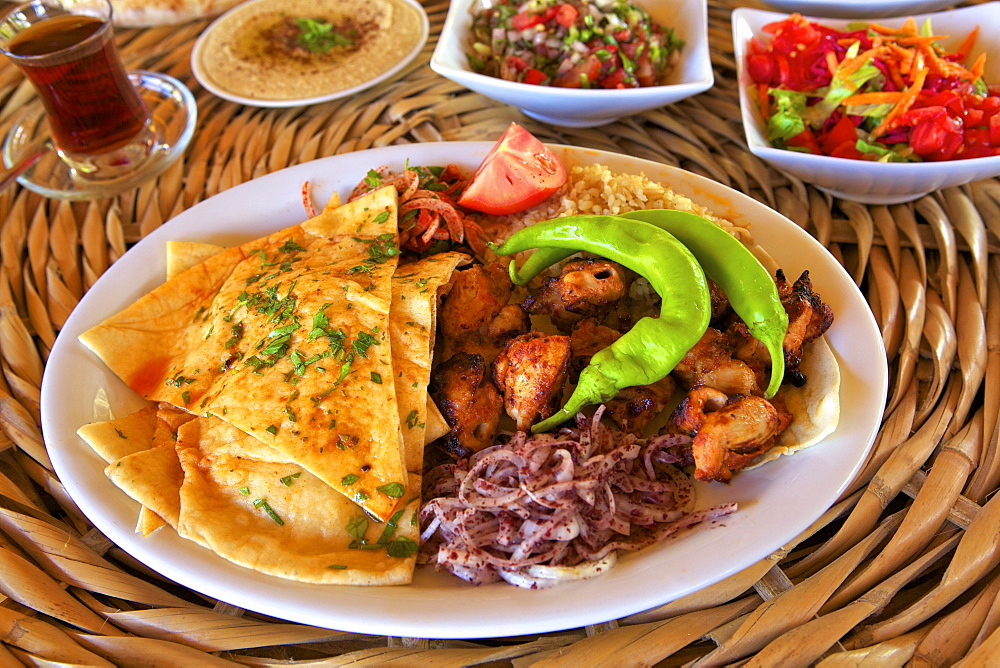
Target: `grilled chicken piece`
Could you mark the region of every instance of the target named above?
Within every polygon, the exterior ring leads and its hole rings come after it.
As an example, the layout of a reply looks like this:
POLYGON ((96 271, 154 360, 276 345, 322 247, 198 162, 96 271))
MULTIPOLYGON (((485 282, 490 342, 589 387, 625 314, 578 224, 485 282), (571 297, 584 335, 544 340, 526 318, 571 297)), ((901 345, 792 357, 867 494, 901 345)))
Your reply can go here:
MULTIPOLYGON (((782 271, 778 270, 776 274, 776 282, 781 300, 789 317, 789 325, 783 344, 785 363, 785 381, 801 386, 806 380, 798 367, 802 360, 805 345, 822 336, 833 323, 833 310, 811 288, 808 272, 804 272, 794 284, 789 284, 782 271)), ((752 335, 744 322, 733 314, 725 328, 728 340, 733 349, 733 356, 747 364, 762 378, 769 372, 771 365, 770 355, 764 345, 752 335)))
POLYGON ((724 334, 718 330, 710 327, 698 342, 685 355, 672 372, 682 386, 688 388, 705 385, 719 390, 727 395, 744 394, 748 395, 761 393, 758 377, 755 372, 747 363, 734 357, 735 351, 724 334))
POLYGON ((508 303, 512 295, 513 287, 506 268, 497 262, 489 265, 476 265, 455 272, 455 278, 439 310, 438 322, 443 341, 442 358, 447 359, 459 352, 482 355, 487 363, 492 362, 507 339, 530 330, 530 319, 520 306, 508 303))
POLYGON ((653 384, 631 387, 623 389, 610 401, 606 403, 606 413, 619 427, 622 431, 639 434, 655 418, 666 408, 675 389, 676 385, 672 377, 667 376, 663 379, 653 384))
POLYGON ((566 380, 571 352, 570 337, 558 335, 546 335, 536 330, 509 340, 500 354, 493 363, 493 378, 503 395, 504 408, 509 416, 514 419, 517 430, 528 431, 533 424, 550 416, 558 410, 563 388, 566 380))
POLYGON ((602 258, 590 258, 567 262, 563 267, 559 276, 548 280, 537 290, 523 301, 523 308, 530 314, 547 314, 558 329, 563 332, 569 332, 575 324, 585 317, 595 315, 619 303, 628 292, 628 278, 625 270, 621 265, 602 258))
POLYGON ((671 418, 674 428, 693 436, 692 449, 695 466, 694 478, 704 482, 728 482, 734 472, 740 470, 773 445, 776 439, 790 424, 792 416, 779 402, 771 402, 760 397, 740 395, 729 397, 715 389, 707 387, 698 387, 691 390, 675 411, 671 418))
POLYGON ((474 452, 495 444, 498 425, 503 409, 503 401, 490 376, 488 366, 480 354, 458 354, 439 365, 433 371, 429 388, 432 397, 451 428, 442 440, 443 448, 453 457, 464 457, 474 452))
POLYGON ((832 325, 834 318, 832 309, 813 291, 808 271, 802 273, 798 279, 789 287, 783 272, 779 271, 776 278, 779 294, 789 316, 789 326, 783 344, 785 354, 786 368, 790 368, 798 377, 799 384, 805 380, 798 371, 798 366, 801 362, 804 346, 823 335, 832 325))

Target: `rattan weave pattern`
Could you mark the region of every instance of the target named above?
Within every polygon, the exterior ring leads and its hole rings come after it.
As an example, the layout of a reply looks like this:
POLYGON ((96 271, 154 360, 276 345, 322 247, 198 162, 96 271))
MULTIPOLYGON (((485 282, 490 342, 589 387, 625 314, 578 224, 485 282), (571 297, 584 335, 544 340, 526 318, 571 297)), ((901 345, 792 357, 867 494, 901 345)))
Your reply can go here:
MULTIPOLYGON (((192 78, 188 61, 194 40, 208 22, 119 33, 128 67, 163 71, 189 83, 198 100, 200 124, 186 155, 155 181, 112 199, 73 204, 44 199, 18 186, 0 195, 0 665, 276 665, 292 662, 332 665, 719 665, 1000 665, 1000 443, 1000 181, 993 179, 935 193, 910 204, 874 207, 839 201, 772 169, 749 154, 741 136, 729 22, 730 4, 710 1, 710 36, 717 83, 710 91, 675 105, 596 129, 569 130, 542 125, 438 77, 426 65, 447 11, 447 1, 427 0, 433 36, 421 56, 393 81, 344 100, 292 109, 254 109, 221 100, 202 90, 192 78), (662 608, 604 625, 555 634, 478 642, 374 637, 291 624, 239 610, 167 583, 94 531, 66 494, 49 464, 39 424, 39 388, 47 355, 63 322, 83 293, 135 241, 197 202, 251 178, 318 157, 398 143, 494 138, 514 119, 546 141, 607 149, 675 165, 722 182, 770 205, 812 233, 838 257, 869 299, 888 351, 891 385, 883 424, 870 459, 840 501, 796 540, 743 572, 662 608)), ((32 91, 11 66, 0 63, 0 132, 5 132, 32 91)))

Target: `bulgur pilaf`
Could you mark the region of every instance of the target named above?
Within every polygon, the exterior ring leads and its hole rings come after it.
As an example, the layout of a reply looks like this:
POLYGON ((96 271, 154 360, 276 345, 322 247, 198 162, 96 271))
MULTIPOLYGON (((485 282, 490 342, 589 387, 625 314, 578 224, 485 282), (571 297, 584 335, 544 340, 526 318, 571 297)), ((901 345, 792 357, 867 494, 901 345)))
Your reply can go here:
POLYGON ((560 191, 532 210, 498 218, 483 225, 488 232, 503 231, 499 236, 504 237, 528 225, 553 218, 579 214, 604 215, 617 215, 631 211, 653 209, 674 209, 696 214, 714 222, 748 246, 753 245, 749 229, 717 215, 707 208, 661 184, 649 179, 643 174, 614 173, 609 167, 599 164, 571 166, 568 170, 568 181, 560 191))

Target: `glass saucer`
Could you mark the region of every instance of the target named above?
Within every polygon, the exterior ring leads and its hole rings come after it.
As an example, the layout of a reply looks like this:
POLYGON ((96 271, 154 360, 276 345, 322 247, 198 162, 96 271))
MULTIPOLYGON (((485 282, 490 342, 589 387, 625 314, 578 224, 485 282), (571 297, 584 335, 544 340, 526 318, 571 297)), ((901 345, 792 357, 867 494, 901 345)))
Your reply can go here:
POLYGON ((135 168, 113 179, 89 180, 77 173, 77 169, 63 159, 52 143, 41 102, 33 102, 14 123, 3 142, 2 153, 5 166, 9 168, 18 163, 20 157, 38 149, 41 141, 40 157, 16 179, 21 185, 46 197, 73 200, 84 200, 110 196, 137 186, 161 173, 181 155, 192 137, 197 117, 197 107, 193 95, 181 82, 168 75, 135 69, 127 74, 151 113, 148 131, 150 146, 146 155, 136 162, 135 168))

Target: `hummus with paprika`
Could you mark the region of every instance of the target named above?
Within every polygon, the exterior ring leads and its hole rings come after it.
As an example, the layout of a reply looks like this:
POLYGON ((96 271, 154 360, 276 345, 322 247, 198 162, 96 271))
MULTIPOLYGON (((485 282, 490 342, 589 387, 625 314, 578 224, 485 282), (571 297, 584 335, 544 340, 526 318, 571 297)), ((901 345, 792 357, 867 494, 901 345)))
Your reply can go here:
POLYGON ((193 54, 193 66, 203 86, 224 97, 237 96, 252 101, 279 103, 333 98, 385 78, 409 62, 421 49, 427 37, 427 17, 412 0, 258 0, 237 7, 216 21, 202 37, 193 54))

